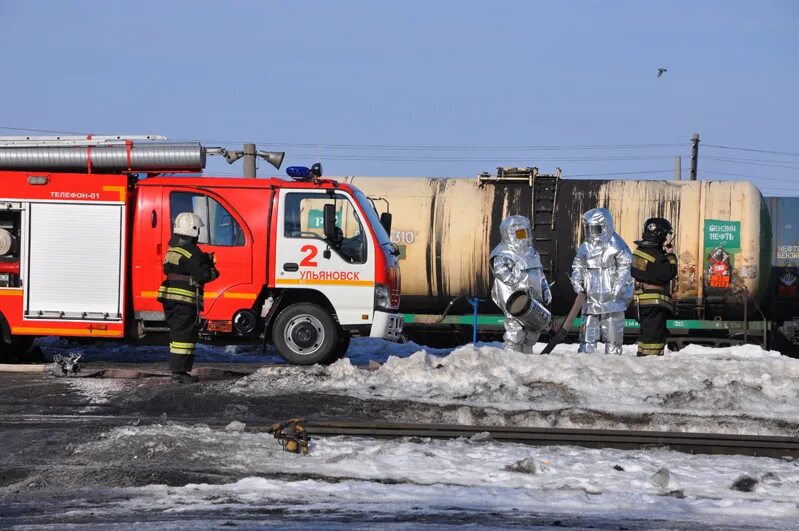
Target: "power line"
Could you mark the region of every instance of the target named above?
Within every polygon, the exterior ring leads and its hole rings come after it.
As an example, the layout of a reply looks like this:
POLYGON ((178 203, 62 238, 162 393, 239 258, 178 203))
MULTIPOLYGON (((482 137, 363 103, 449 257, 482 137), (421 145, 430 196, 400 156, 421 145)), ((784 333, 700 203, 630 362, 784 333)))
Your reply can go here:
POLYGON ((0 126, 0 129, 7 130, 18 131, 22 131, 42 133, 64 134, 71 135, 82 135, 86 133, 75 132, 73 131, 62 131, 41 129, 23 128, 12 127, 4 126, 0 126))
POLYGON ((763 195, 771 194, 776 193, 791 194, 789 195, 783 195, 778 197, 787 197, 789 198, 796 197, 799 192, 799 190, 792 189, 776 188, 763 188, 759 187, 759 189, 763 195))
MULTIPOLYGON (((253 142, 264 146, 278 146, 286 148, 313 148, 353 150, 419 151, 450 151, 473 150, 524 151, 612 150, 621 149, 654 149, 680 147, 687 147, 684 143, 609 144, 542 145, 434 145, 370 144, 345 144, 301 143, 262 141, 253 142)), ((799 153, 771 150, 737 147, 702 143, 703 148, 710 148, 761 153, 775 154, 799 157, 799 153)), ((72 131, 4 126, 0 126, 1 130, 22 131, 44 133, 78 135, 86 133, 72 131)), ((209 143, 223 143, 238 144, 253 143, 251 140, 214 139, 193 139, 175 138, 181 141, 195 141, 209 143)), ((762 160, 766 162, 789 163, 789 161, 782 161, 762 160)), ((752 159, 754 163, 761 159, 752 159)), ((629 160, 622 158, 618 160, 629 160)))
MULTIPOLYGON (((527 151, 602 150, 627 149, 645 149, 673 147, 686 147, 682 144, 608 144, 586 145, 487 145, 412 145, 390 144, 337 144, 315 143, 296 143, 265 141, 254 141, 257 145, 266 146, 278 146, 286 148, 311 148, 355 150, 415 151, 455 151, 472 150, 527 151)), ((241 140, 203 139, 179 139, 211 143, 226 143, 237 144, 246 142, 241 140)))
POLYGON ((578 177, 589 177, 606 176, 629 175, 638 175, 652 173, 673 173, 675 169, 670 169, 666 170, 646 170, 626 172, 601 173, 579 174, 563 174, 563 177, 569 178, 578 177))
POLYGON ((707 144, 702 143, 703 148, 711 148, 742 151, 762 153, 774 154, 790 156, 798 156, 799 158, 799 153, 791 152, 777 151, 760 149, 748 148, 735 147, 707 144))
MULTIPOLYGON (((416 162, 496 162, 499 158, 476 158, 436 156, 405 156, 407 157, 384 155, 328 155, 321 158, 325 160, 364 161, 416 162)), ((672 160, 673 156, 640 156, 618 157, 567 157, 545 158, 535 157, 532 161, 527 157, 514 156, 505 159, 523 161, 527 163, 542 161, 553 162, 565 161, 570 162, 624 161, 643 160, 672 160)), ((299 158, 306 157, 315 157, 315 155, 304 153, 292 153, 293 157, 299 158)))
POLYGON ((783 190, 787 190, 795 192, 799 192, 799 188, 789 188, 784 186, 770 185, 766 185, 768 184, 764 185, 760 185, 757 187, 764 189, 783 190))
POLYGON ((799 170, 799 166, 791 166, 772 164, 767 163, 763 162, 750 162, 742 160, 738 160, 727 158, 719 157, 705 156, 704 159, 707 160, 712 160, 736 164, 756 166, 799 170))
MULTIPOLYGON (((719 160, 734 161, 759 162, 771 163, 786 164, 797 164, 797 161, 793 160, 762 159, 760 158, 734 157, 715 157, 719 160)), ((709 157, 705 156, 702 158, 711 158, 709 157)))
POLYGON ((701 172, 719 175, 728 176, 742 177, 750 180, 755 179, 765 180, 772 181, 787 182, 796 183, 797 179, 769 177, 756 176, 736 173, 715 171, 713 170, 702 169, 701 172))
MULTIPOLYGON (((302 147, 309 148, 364 150, 487 150, 540 150, 544 151, 557 150, 585 150, 640 149, 678 147, 684 147, 684 144, 678 143, 619 144, 591 144, 569 145, 449 145, 355 144, 297 143, 285 142, 220 139, 177 138, 174 140, 213 143, 224 143, 237 144, 254 143, 265 146, 278 146, 298 148, 302 147)), ((0 129, 9 130, 61 134, 86 134, 79 132, 5 126, 0 126, 0 129)))

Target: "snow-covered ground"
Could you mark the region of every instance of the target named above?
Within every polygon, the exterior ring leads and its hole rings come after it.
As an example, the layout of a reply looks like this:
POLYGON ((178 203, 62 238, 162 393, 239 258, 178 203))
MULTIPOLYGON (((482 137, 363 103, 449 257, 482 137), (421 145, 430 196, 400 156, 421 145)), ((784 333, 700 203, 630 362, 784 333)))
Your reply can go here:
POLYGON ((471 440, 378 440, 338 437, 314 439, 309 456, 284 453, 271 435, 168 424, 114 429, 101 440, 78 447, 74 452, 100 460, 152 461, 191 449, 199 462, 211 460, 222 469, 239 472, 247 477, 233 483, 220 485, 195 484, 173 487, 162 485, 117 489, 104 493, 100 504, 95 493, 79 493, 69 510, 69 519, 79 520, 83 518, 123 520, 133 513, 141 520, 175 520, 202 513, 205 519, 243 519, 265 513, 287 515, 290 520, 310 518, 315 522, 345 518, 350 521, 422 522, 436 516, 488 527, 512 526, 537 521, 547 524, 570 518, 585 526, 633 523, 633 527, 677 528, 694 526, 793 529, 799 521, 799 462, 750 457, 690 455, 664 450, 630 451, 588 449, 573 447, 540 447, 471 440))
MULTIPOLYGON (((454 349, 432 349, 412 343, 398 344, 369 338, 354 338, 347 357, 329 366, 295 367, 280 363, 274 354, 263 355, 258 347, 217 347, 202 345, 195 364, 226 361, 269 364, 250 376, 228 384, 231 394, 258 396, 302 392, 316 392, 356 397, 366 400, 403 400, 449 408, 448 422, 537 426, 617 428, 784 435, 799 435, 799 361, 753 345, 722 348, 690 346, 662 357, 637 358, 634 345, 625 346, 623 356, 577 354, 575 344, 560 344, 550 356, 526 355, 503 351, 500 344, 468 345, 454 349), (376 370, 362 370, 370 360, 383 364, 376 370)), ((85 360, 166 361, 164 347, 139 347, 135 349, 99 343, 87 347, 62 341, 44 345, 47 354, 81 351, 85 360)), ((114 392, 133 383, 109 380, 75 380, 74 385, 95 402, 106 402, 114 392)))
MULTIPOLYGON (((239 480, 222 484, 153 485, 107 491, 95 501, 97 493, 80 494, 69 507, 71 518, 94 513, 99 519, 138 515, 150 522, 171 521, 198 514, 221 526, 232 513, 245 520, 269 512, 311 526, 326 521, 440 527, 452 522, 475 527, 497 528, 523 525, 618 526, 657 528, 763 528, 794 529, 799 527, 799 461, 737 456, 690 455, 662 449, 630 451, 568 447, 536 447, 487 441, 389 440, 337 437, 315 438, 308 457, 284 453, 269 435, 170 424, 113 428, 103 439, 82 445, 75 452, 97 459, 147 462, 190 450, 197 459, 236 473, 239 480)), ((623 356, 577 354, 575 345, 560 345, 548 356, 507 353, 493 344, 434 350, 413 344, 397 345, 370 339, 355 339, 347 357, 327 367, 267 366, 242 379, 196 386, 247 399, 302 393, 343 396, 400 405, 395 420, 460 422, 465 424, 619 428, 799 436, 799 361, 752 345, 719 349, 694 346, 661 357, 636 358, 634 346, 626 346, 623 356), (372 360, 383 364, 369 370, 357 367, 372 360)), ((196 363, 225 360, 277 361, 254 350, 204 347, 196 363)), ((98 401, 111 400, 119 390, 102 381, 73 380, 74 388, 98 401)), ((45 347, 51 352, 81 350, 74 345, 56 342, 45 347)), ((115 353, 98 349, 96 359, 115 359, 115 353)), ((165 361, 164 350, 153 349, 147 354, 165 361)))

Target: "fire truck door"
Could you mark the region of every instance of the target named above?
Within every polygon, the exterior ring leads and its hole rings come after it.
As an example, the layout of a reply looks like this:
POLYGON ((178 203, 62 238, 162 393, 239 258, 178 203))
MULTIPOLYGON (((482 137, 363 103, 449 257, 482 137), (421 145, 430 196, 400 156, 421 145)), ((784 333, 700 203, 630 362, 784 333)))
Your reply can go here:
POLYGON ((163 279, 162 262, 168 240, 164 240, 162 225, 170 223, 168 215, 162 215, 161 199, 163 190, 159 187, 147 186, 138 190, 133 233, 133 240, 131 264, 132 270, 131 284, 134 304, 137 318, 150 321, 157 321, 163 318, 161 305, 156 300, 158 289, 163 279))
MULTIPOLYGON (((231 315, 214 315, 215 307, 221 306, 217 303, 224 299, 235 299, 238 308, 251 306, 255 299, 254 290, 251 286, 253 261, 252 250, 252 235, 245 223, 234 215, 233 210, 223 199, 204 191, 185 189, 170 188, 164 190, 163 204, 169 209, 169 224, 164 224, 164 241, 168 242, 171 235, 171 229, 178 214, 185 212, 196 213, 203 221, 204 225, 200 230, 198 245, 205 252, 214 253, 217 268, 220 272, 219 278, 205 285, 205 311, 203 315, 209 319, 230 319, 231 315)), ((164 245, 163 252, 168 251, 168 245, 164 245)))
POLYGON ((364 221, 348 196, 342 192, 331 194, 323 190, 315 191, 282 189, 280 193, 275 268, 275 286, 291 289, 309 289, 321 292, 331 302, 342 325, 365 324, 371 323, 374 300, 374 288, 375 250, 364 221), (337 235, 336 241, 325 240, 323 221, 324 205, 335 203, 337 235))

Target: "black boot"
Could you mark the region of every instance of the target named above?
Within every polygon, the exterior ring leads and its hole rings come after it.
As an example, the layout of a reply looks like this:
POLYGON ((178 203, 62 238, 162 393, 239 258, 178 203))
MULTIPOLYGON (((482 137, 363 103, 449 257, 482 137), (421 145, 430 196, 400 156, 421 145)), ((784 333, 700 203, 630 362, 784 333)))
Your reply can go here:
POLYGON ((173 372, 170 380, 174 383, 182 384, 195 383, 198 381, 198 378, 189 374, 188 372, 173 372))

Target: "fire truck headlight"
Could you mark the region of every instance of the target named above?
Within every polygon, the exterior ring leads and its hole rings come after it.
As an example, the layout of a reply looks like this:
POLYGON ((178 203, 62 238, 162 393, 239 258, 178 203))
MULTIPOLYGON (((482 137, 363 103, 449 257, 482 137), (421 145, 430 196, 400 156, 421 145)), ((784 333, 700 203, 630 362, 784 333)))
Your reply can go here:
POLYGON ((390 289, 387 285, 381 284, 376 284, 375 289, 375 308, 383 310, 391 310, 391 302, 390 289))

